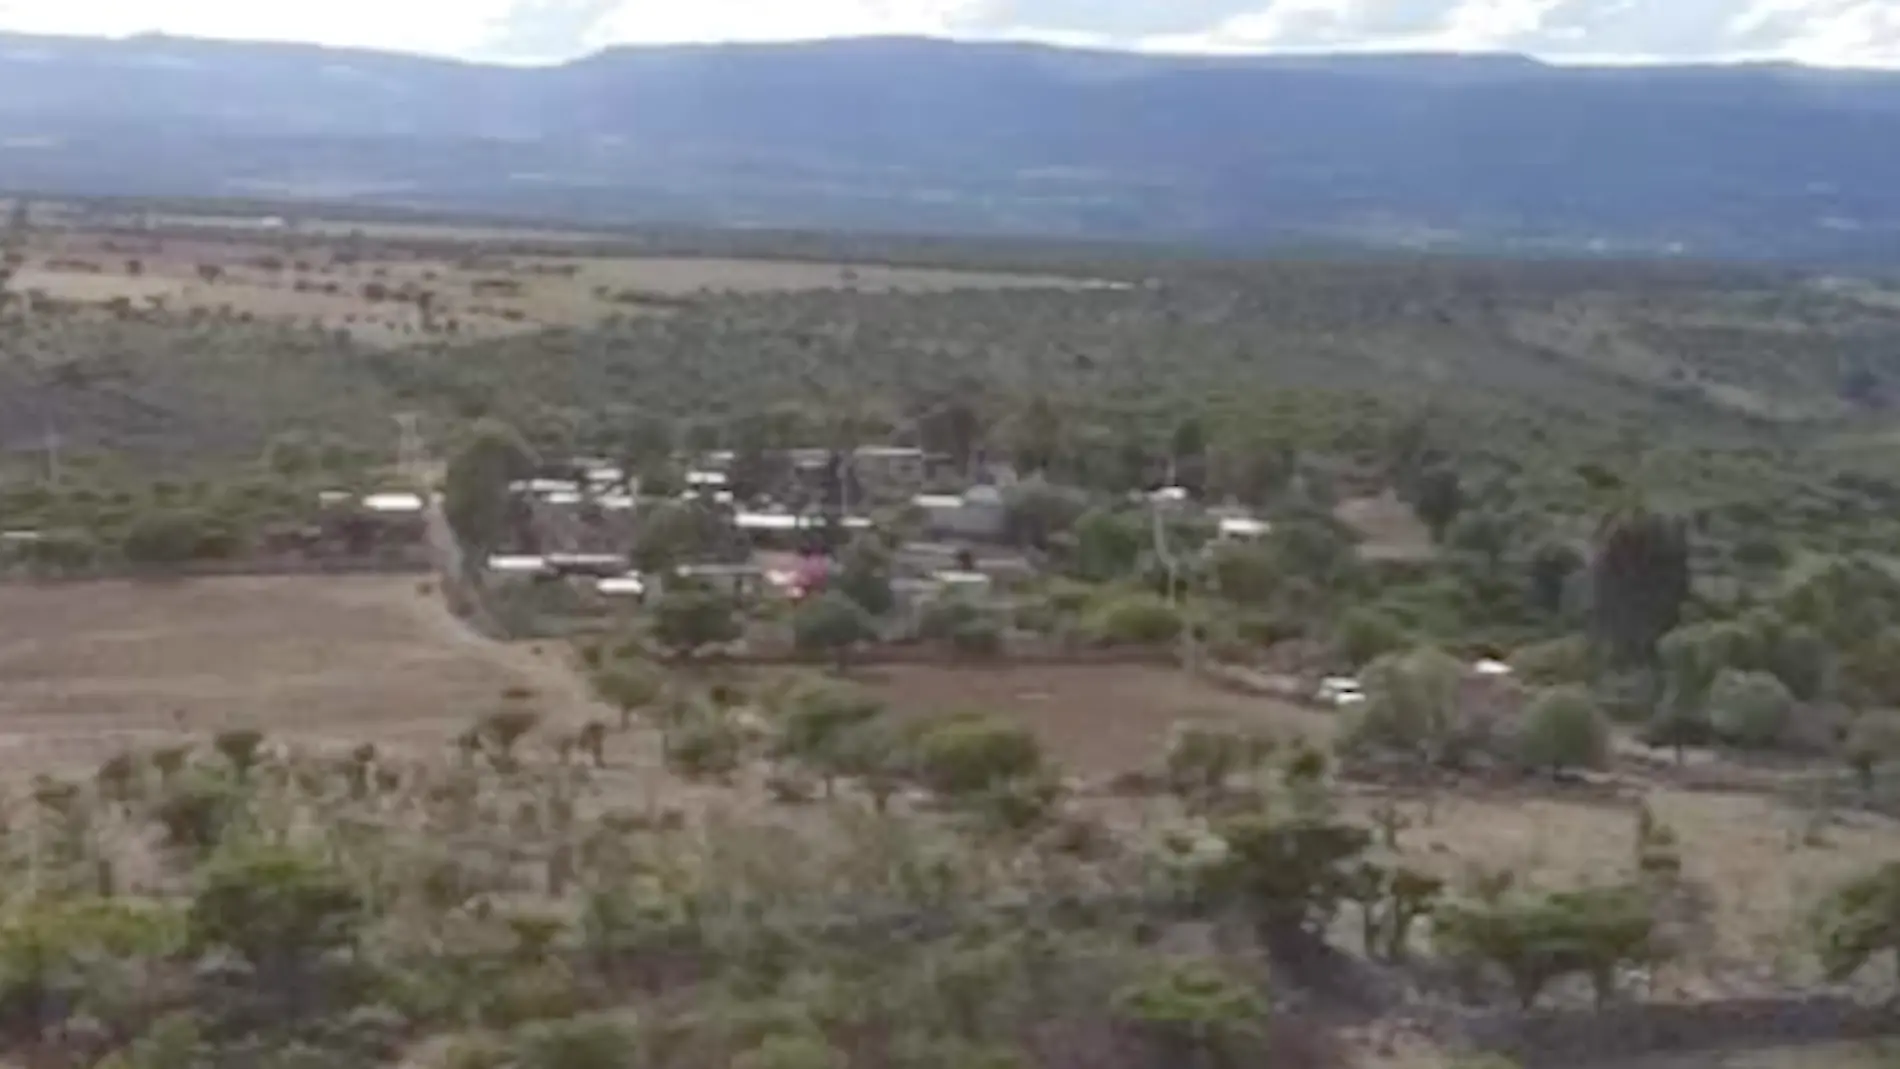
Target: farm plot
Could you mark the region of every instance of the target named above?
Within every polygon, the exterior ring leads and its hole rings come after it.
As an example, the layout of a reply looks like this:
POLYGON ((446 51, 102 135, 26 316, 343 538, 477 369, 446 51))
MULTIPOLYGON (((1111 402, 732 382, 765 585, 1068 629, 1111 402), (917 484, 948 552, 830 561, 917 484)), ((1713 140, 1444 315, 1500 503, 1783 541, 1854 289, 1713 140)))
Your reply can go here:
POLYGON ((596 715, 566 669, 523 648, 495 646, 465 632, 414 580, 382 577, 273 577, 165 582, 0 586, 0 774, 89 766, 129 746, 147 745, 186 732, 199 735, 230 727, 255 727, 277 738, 435 750, 497 704, 504 689, 527 686, 551 721, 596 715))
POLYGON ((6 288, 77 305, 133 311, 224 315, 342 330, 368 344, 395 347, 436 340, 503 336, 552 327, 587 327, 611 318, 668 313, 685 297, 846 289, 871 294, 941 292, 960 289, 1086 289, 1106 284, 1081 279, 999 272, 766 259, 605 255, 585 241, 564 241, 568 254, 521 257, 491 254, 469 237, 466 247, 405 248, 388 237, 367 257, 341 234, 311 231, 284 233, 232 232, 228 237, 147 233, 135 239, 75 229, 38 236, 6 288))
POLYGON ((1088 774, 1116 773, 1152 765, 1163 752, 1173 725, 1184 720, 1227 722, 1261 728, 1286 740, 1327 738, 1333 721, 1324 714, 1264 698, 1227 692, 1176 670, 1144 665, 1001 666, 972 669, 925 665, 902 665, 863 671, 861 680, 899 713, 915 715, 975 711, 1012 715, 1031 728, 1061 763, 1088 774))

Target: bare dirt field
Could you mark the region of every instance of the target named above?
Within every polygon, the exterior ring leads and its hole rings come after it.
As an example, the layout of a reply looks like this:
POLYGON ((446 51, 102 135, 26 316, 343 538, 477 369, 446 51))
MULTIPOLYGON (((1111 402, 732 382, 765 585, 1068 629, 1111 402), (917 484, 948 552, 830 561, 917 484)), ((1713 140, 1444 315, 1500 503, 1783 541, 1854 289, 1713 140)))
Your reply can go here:
POLYGON ((35 771, 74 765, 88 766, 125 748, 188 732, 199 734, 236 726, 258 727, 274 737, 347 744, 362 741, 434 751, 499 702, 505 688, 528 686, 552 721, 596 715, 584 690, 564 666, 525 647, 500 647, 466 632, 413 577, 271 577, 162 582, 0 586, 0 769, 35 771))
POLYGON ((1147 665, 1003 666, 972 668, 926 665, 903 665, 861 670, 860 679, 899 712, 923 714, 973 710, 1009 714, 1031 727, 1060 762, 1088 774, 1114 773, 1150 766, 1162 755, 1172 726, 1181 720, 1213 720, 1258 726, 1291 741, 1297 738, 1321 738, 1332 732, 1332 719, 1321 713, 1269 699, 1228 692, 1174 669, 1147 665))
POLYGON ((1337 519, 1364 539, 1360 546, 1361 556, 1368 560, 1401 561, 1430 560, 1436 552, 1429 529, 1418 518, 1410 507, 1391 494, 1381 496, 1351 499, 1340 503, 1335 513, 1337 519))
POLYGON ((927 293, 958 289, 1085 288, 1102 284, 1060 277, 859 264, 683 257, 611 257, 578 242, 572 255, 523 257, 488 255, 471 237, 465 255, 410 254, 399 247, 377 246, 375 256, 363 256, 333 230, 286 233, 233 232, 227 240, 214 235, 122 234, 67 230, 39 233, 5 285, 8 291, 104 309, 116 303, 126 310, 224 314, 348 331, 361 342, 396 347, 432 340, 491 337, 553 327, 586 327, 617 317, 667 314, 679 300, 705 294, 752 294, 828 290, 874 293, 927 293))
MULTIPOLYGON (((1640 795, 1659 821, 1677 834, 1686 876, 1705 887, 1711 899, 1713 936, 1696 967, 1664 978, 1662 985, 1695 996, 1749 994, 1751 988, 1818 983, 1809 934, 1800 927, 1826 894, 1879 858, 1900 858, 1900 823, 1871 814, 1840 812, 1823 819, 1761 794, 1692 792, 1659 787, 1640 795)), ((1613 882, 1634 870, 1638 797, 1615 801, 1580 798, 1562 789, 1528 790, 1518 794, 1447 793, 1430 807, 1418 801, 1400 806, 1408 823, 1399 840, 1407 860, 1456 884, 1481 871, 1510 871, 1520 885, 1555 889, 1613 882)), ((1376 804, 1370 797, 1351 800, 1349 808, 1369 814, 1376 804)))

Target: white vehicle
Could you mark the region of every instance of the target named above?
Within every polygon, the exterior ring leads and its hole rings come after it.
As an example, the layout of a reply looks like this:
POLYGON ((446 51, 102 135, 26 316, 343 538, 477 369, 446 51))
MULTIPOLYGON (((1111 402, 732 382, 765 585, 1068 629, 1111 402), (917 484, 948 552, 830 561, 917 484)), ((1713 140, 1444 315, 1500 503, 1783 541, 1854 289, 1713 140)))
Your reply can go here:
POLYGON ((1351 677, 1328 677, 1321 682, 1316 695, 1317 699, 1322 703, 1341 708, 1361 704, 1367 700, 1359 681, 1351 677))

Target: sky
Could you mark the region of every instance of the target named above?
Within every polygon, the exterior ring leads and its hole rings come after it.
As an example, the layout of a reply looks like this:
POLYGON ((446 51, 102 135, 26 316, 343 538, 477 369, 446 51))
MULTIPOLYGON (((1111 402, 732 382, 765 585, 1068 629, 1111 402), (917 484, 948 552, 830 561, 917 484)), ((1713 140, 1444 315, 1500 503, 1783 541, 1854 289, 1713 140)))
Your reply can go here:
POLYGON ((1900 68, 1900 0, 320 0, 0 0, 0 30, 116 36, 139 33, 297 41, 514 62, 552 62, 619 43, 790 39, 877 34, 913 34, 978 39, 1012 39, 1171 52, 1233 52, 1379 50, 1514 51, 1558 61, 1608 62, 1776 58, 1827 66, 1900 68))

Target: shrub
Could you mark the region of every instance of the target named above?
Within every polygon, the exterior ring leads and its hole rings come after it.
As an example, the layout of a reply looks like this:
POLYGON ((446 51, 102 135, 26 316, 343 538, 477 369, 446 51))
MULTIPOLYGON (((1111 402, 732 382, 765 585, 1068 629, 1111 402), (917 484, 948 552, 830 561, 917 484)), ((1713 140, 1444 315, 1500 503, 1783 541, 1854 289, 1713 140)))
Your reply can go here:
POLYGON ((1161 645, 1177 640, 1183 628, 1183 619, 1178 609, 1158 596, 1150 594, 1124 594, 1112 597, 1094 607, 1083 621, 1083 631, 1094 642, 1104 645, 1161 645))
POLYGON ((121 542, 121 551, 127 560, 136 564, 157 565, 180 564, 196 560, 230 556, 237 548, 237 537, 228 525, 194 511, 179 508, 147 513, 136 518, 128 528, 121 542))
POLYGON ((720 779, 729 776, 739 768, 743 754, 743 737, 730 717, 722 713, 702 712, 667 731, 667 760, 673 767, 687 777, 720 779))
POLYGON ((1653 963, 1661 954, 1649 901, 1641 890, 1632 886, 1556 892, 1534 896, 1441 906, 1434 916, 1434 936, 1444 953, 1469 968, 1492 966, 1505 974, 1522 1007, 1528 1010, 1551 982, 1567 975, 1583 975, 1591 981, 1600 1005, 1613 994, 1617 975, 1624 966, 1653 963))
POLYGON ((996 717, 976 715, 955 717, 930 726, 920 735, 917 745, 917 768, 925 784, 946 795, 974 795, 1014 780, 1029 778, 1042 767, 1042 752, 1035 738, 1025 728, 996 717))
POLYGON ((1372 608, 1358 607, 1348 611, 1341 619, 1337 632, 1335 642, 1341 656, 1355 667, 1365 665, 1383 655, 1406 647, 1409 643, 1408 636, 1403 626, 1387 614, 1372 608))
POLYGON ((644 1062, 639 1032, 632 1022, 622 1017, 599 1015, 560 1021, 541 1021, 522 1026, 511 1038, 514 1065, 521 1069, 633 1069, 644 1062))
POLYGON ((1602 767, 1609 755, 1609 725, 1587 690, 1578 686, 1564 686, 1543 691, 1535 697, 1527 710, 1519 740, 1520 757, 1526 765, 1553 769, 1602 767))
POLYGON ((1782 738, 1789 721, 1794 702, 1789 689, 1776 677, 1766 672, 1723 671, 1711 689, 1709 700, 1711 726, 1719 739, 1732 745, 1748 748, 1767 748, 1776 745, 1782 738))
POLYGON ((1460 686, 1464 669, 1460 662, 1439 650, 1423 649, 1401 654, 1389 654, 1376 660, 1363 674, 1367 699, 1344 736, 1349 747, 1416 754, 1435 760, 1453 735, 1457 718, 1460 686))
POLYGON ((1529 684, 1537 686, 1556 686, 1588 683, 1594 677, 1594 667, 1588 639, 1580 635, 1573 635, 1517 649, 1511 656, 1510 663, 1517 677, 1529 684))
POLYGON ((826 593, 799 606, 793 620, 795 644, 801 653, 831 655, 840 671, 847 667, 851 650, 859 644, 876 638, 876 628, 867 610, 847 595, 833 591, 826 593))
POLYGON ((1218 793, 1233 775, 1256 768, 1265 760, 1274 748, 1273 739, 1246 733, 1224 725, 1185 722, 1174 725, 1165 757, 1169 783, 1176 793, 1189 797, 1203 797, 1218 793))
POLYGON ((1265 1063, 1267 1004, 1256 990, 1231 978, 1212 965, 1197 961, 1169 965, 1120 989, 1113 998, 1116 1016, 1152 1048, 1156 1064, 1232 1068, 1265 1063))

